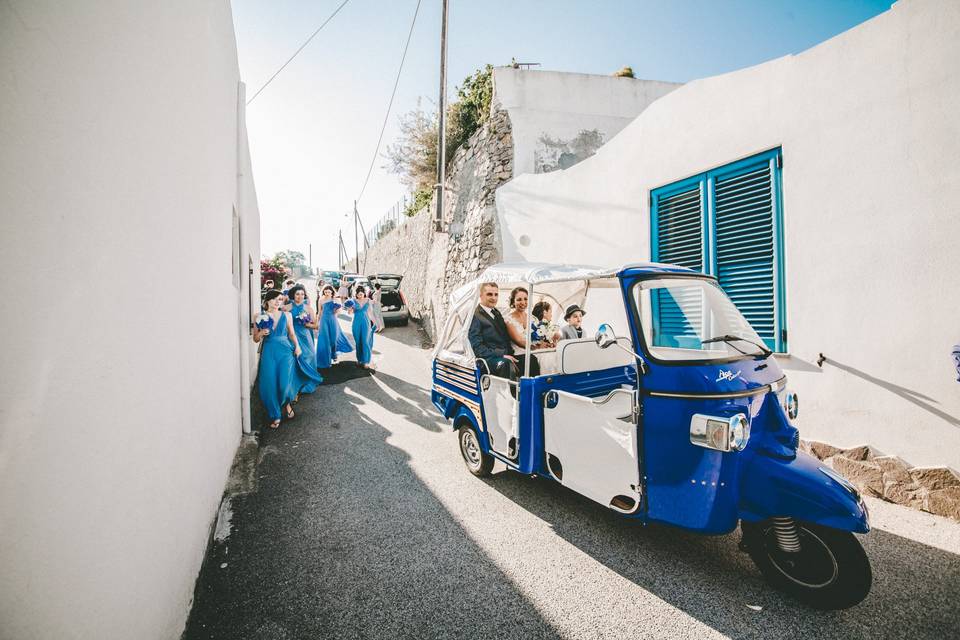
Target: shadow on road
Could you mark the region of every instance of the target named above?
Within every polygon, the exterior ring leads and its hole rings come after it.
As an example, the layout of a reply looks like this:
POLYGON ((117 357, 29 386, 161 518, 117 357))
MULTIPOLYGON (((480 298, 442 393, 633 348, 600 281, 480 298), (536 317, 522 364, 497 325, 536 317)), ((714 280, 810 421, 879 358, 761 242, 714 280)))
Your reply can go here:
POLYGON ((233 500, 232 532, 226 540, 209 551, 196 589, 194 606, 183 638, 559 638, 558 634, 475 543, 409 467, 409 455, 386 442, 390 432, 367 419, 360 409, 372 401, 426 429, 435 430, 437 417, 425 418, 426 390, 377 373, 377 380, 351 380, 340 386, 324 386, 299 402, 297 419, 262 435, 258 492, 233 500), (393 399, 386 389, 416 400, 393 399))
POLYGON ((826 612, 813 610, 767 586, 747 554, 738 551, 739 534, 707 537, 664 526, 644 526, 600 506, 546 478, 530 478, 506 470, 484 481, 491 487, 552 526, 556 534, 617 573, 716 630, 731 637, 765 637, 791 629, 790 637, 843 638, 935 638, 960 637, 960 622, 954 598, 960 591, 960 556, 876 529, 862 539, 875 572, 872 592, 862 604, 844 611, 826 612))

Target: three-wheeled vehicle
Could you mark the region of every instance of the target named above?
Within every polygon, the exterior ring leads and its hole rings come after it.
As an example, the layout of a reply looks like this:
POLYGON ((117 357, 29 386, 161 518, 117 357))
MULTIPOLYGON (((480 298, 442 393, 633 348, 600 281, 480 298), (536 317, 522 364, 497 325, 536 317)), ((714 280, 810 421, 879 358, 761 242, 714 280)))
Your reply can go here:
POLYGON ((434 352, 432 402, 458 433, 461 452, 469 471, 478 476, 489 475, 496 460, 519 473, 548 477, 625 516, 708 534, 726 534, 741 526, 742 544, 769 583, 818 609, 838 609, 853 606, 869 594, 872 578, 868 557, 853 534, 869 532, 867 508, 852 483, 798 448, 797 399, 768 347, 713 278, 681 267, 649 263, 612 268, 522 263, 494 265, 451 295, 448 316, 434 352), (478 305, 482 283, 497 283, 502 307, 513 287, 524 287, 530 296, 525 326, 532 327, 530 309, 538 300, 550 303, 556 320, 570 304, 584 309, 583 338, 552 341, 525 342, 525 367, 512 379, 492 376, 486 362, 475 357, 470 340, 470 326, 478 305), (540 375, 530 376, 531 355, 538 360, 540 375))

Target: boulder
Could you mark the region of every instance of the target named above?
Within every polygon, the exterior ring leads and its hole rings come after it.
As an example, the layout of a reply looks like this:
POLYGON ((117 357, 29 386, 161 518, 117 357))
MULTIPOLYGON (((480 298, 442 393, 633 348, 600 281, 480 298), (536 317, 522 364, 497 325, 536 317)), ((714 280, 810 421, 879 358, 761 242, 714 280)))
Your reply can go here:
POLYGON ((921 488, 919 485, 911 481, 905 482, 888 479, 885 475, 883 483, 883 499, 893 503, 918 508, 922 505, 926 495, 926 490, 921 488))
POLYGON ((932 491, 955 487, 960 487, 960 475, 951 469, 944 467, 928 467, 924 468, 912 468, 909 472, 913 480, 922 486, 932 491))
POLYGON ((859 446, 843 450, 843 456, 852 460, 863 461, 870 460, 875 457, 877 452, 871 447, 868 445, 861 445, 859 446))
POLYGON ((910 466, 904 461, 896 456, 877 456, 870 461, 880 467, 883 472, 885 482, 892 481, 905 484, 913 484, 914 481, 910 474, 910 466))
POLYGON ((841 449, 828 444, 816 441, 810 441, 809 444, 811 454, 821 460, 825 460, 841 452, 841 449))
POLYGON ((951 518, 956 520, 960 520, 960 487, 955 486, 930 491, 927 497, 924 510, 937 515, 951 518))
POLYGON ((832 463, 833 468, 859 488, 862 493, 877 497, 882 497, 884 492, 883 472, 879 466, 868 461, 852 460, 843 456, 833 456, 832 463))

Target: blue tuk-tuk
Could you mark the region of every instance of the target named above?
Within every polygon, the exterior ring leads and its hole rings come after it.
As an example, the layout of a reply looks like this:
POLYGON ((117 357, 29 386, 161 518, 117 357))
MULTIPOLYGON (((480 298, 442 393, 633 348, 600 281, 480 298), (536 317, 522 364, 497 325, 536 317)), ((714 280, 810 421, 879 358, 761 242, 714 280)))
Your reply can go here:
POLYGON ((453 294, 434 355, 432 401, 443 416, 452 421, 468 471, 478 476, 490 475, 495 461, 523 474, 548 477, 627 517, 670 525, 705 534, 726 534, 741 526, 742 544, 769 583, 818 609, 839 609, 855 605, 867 595, 873 582, 868 558, 853 533, 869 532, 867 508, 853 485, 822 462, 798 450, 797 398, 769 349, 713 278, 681 267, 649 263, 606 269, 578 265, 496 264, 453 294), (468 336, 483 282, 499 286, 501 314, 507 316, 506 294, 518 286, 528 291, 525 327, 533 327, 531 310, 536 302, 549 303, 557 320, 567 306, 578 305, 584 312, 581 338, 532 341, 516 347, 524 368, 509 377, 493 376, 484 360, 476 358, 468 336), (540 375, 530 375, 534 359, 540 375))

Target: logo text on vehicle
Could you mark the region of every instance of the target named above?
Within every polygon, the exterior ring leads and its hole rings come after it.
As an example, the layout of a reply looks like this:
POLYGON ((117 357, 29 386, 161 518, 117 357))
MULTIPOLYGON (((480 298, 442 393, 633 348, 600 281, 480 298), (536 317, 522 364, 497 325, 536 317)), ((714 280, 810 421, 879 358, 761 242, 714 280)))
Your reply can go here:
POLYGON ((741 371, 734 372, 726 370, 721 370, 717 379, 716 378, 716 382, 727 381, 731 381, 736 379, 740 377, 742 373, 741 371))

